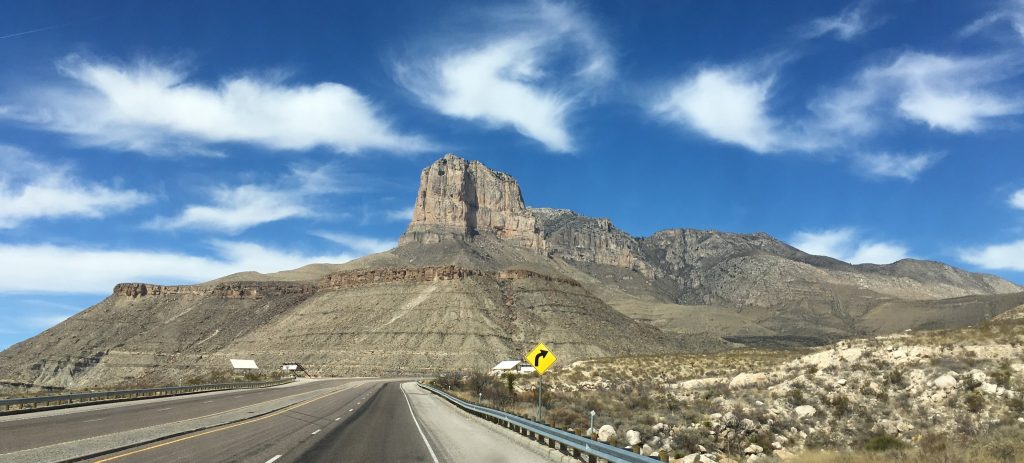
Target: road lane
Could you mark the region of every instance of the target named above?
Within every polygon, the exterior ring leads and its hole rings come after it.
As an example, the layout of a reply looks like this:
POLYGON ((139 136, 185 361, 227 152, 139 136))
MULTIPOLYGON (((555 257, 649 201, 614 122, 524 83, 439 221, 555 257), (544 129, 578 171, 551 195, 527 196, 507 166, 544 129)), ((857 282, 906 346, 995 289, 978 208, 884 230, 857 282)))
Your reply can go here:
POLYGON ((326 432, 322 438, 307 446, 300 446, 291 454, 285 454, 281 460, 303 462, 374 461, 435 463, 428 437, 421 435, 399 383, 393 382, 386 385, 357 411, 353 419, 326 432))
POLYGON ((305 381, 300 384, 279 387, 218 392, 126 402, 115 404, 103 404, 27 414, 5 416, 0 418, 0 454, 103 435, 214 414, 265 401, 305 392, 334 387, 349 382, 354 379, 330 379, 326 380, 305 381))
POLYGON ((355 403, 365 403, 373 398, 383 385, 382 381, 369 381, 348 389, 335 391, 289 408, 253 419, 167 439, 109 455, 89 460, 94 462, 141 463, 169 463, 235 461, 266 462, 272 460, 279 462, 294 461, 295 449, 309 445, 321 439, 332 429, 345 424, 363 408, 355 403))

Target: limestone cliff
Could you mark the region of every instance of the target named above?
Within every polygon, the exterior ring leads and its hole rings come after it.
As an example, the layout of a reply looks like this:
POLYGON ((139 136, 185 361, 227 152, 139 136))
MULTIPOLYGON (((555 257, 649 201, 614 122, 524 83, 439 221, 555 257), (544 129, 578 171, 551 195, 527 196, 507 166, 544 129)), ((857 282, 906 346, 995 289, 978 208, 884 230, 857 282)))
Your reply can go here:
POLYGON ((400 245, 412 242, 435 243, 447 238, 470 239, 479 234, 490 234, 516 245, 538 250, 544 249, 543 236, 536 224, 536 220, 524 204, 518 183, 509 175, 491 170, 477 161, 467 161, 452 154, 447 154, 422 171, 412 220, 406 232, 400 240, 400 245))

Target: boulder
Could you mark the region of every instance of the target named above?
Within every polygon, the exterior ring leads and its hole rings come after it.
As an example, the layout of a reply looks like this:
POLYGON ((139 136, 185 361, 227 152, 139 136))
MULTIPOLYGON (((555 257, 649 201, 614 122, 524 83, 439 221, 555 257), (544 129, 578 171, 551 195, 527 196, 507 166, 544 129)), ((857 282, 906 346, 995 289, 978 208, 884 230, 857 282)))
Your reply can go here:
POLYGON ((729 388, 742 388, 768 385, 769 379, 765 373, 740 373, 729 382, 729 388))
POLYGON ((631 429, 626 432, 626 438, 628 445, 632 446, 641 444, 641 436, 639 432, 631 429))
POLYGON ((802 419, 807 417, 814 416, 817 410, 812 406, 808 405, 802 405, 794 408, 794 411, 798 419, 802 419))
POLYGON ((952 375, 946 374, 939 377, 932 381, 933 385, 941 389, 951 389, 955 388, 957 384, 957 380, 952 375))
POLYGON ((597 432, 599 441, 607 443, 610 438, 614 436, 617 437, 617 433, 613 426, 609 425, 603 425, 597 432))
POLYGON ((746 455, 758 455, 763 452, 763 448, 761 446, 752 443, 743 450, 746 455))

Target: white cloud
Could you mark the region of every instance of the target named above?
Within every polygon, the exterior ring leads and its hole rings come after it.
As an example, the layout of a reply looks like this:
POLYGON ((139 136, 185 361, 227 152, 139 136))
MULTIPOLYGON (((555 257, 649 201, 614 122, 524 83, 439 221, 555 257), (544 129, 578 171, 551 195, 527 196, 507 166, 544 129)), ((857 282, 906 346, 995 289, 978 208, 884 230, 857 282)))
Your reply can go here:
POLYGON ((348 234, 322 231, 312 233, 315 235, 325 239, 342 245, 354 251, 364 253, 377 253, 386 251, 394 248, 398 243, 394 240, 383 240, 375 238, 348 234))
POLYGON ((204 205, 189 205, 177 217, 158 217, 147 224, 148 228, 161 229, 174 229, 187 228, 212 230, 235 234, 261 224, 297 217, 312 217, 317 214, 310 206, 310 197, 339 191, 329 180, 329 175, 325 175, 326 167, 315 171, 294 170, 288 180, 295 185, 285 187, 249 184, 231 187, 222 185, 211 190, 212 204, 204 205))
POLYGON ((856 264, 867 263, 888 264, 908 257, 908 249, 896 243, 861 239, 853 228, 840 228, 835 229, 814 232, 802 231, 795 234, 792 240, 792 245, 797 248, 812 255, 823 255, 856 264))
POLYGON ((673 85, 667 93, 656 101, 652 108, 655 114, 666 120, 684 125, 709 137, 723 142, 737 144, 759 153, 775 151, 781 148, 777 125, 768 115, 767 102, 772 82, 771 78, 756 78, 741 70, 720 68, 701 69, 697 74, 673 85))
POLYGON ((359 256, 347 253, 332 255, 310 255, 268 248, 255 243, 241 242, 212 241, 213 256, 200 256, 178 253, 147 250, 109 250, 47 244, 0 244, 0 284, 0 292, 82 293, 103 294, 109 292, 113 285, 120 282, 185 283, 200 282, 243 271, 273 272, 300 267, 307 264, 321 262, 342 263, 359 256))
POLYGON ((413 208, 411 205, 410 207, 401 209, 387 211, 386 216, 387 220, 392 221, 398 222, 407 221, 411 221, 413 216, 413 208))
POLYGON ((985 129, 992 119, 1024 113, 1024 103, 1019 96, 1002 95, 994 85, 1020 72, 1012 64, 1001 58, 974 58, 907 52, 900 55, 889 64, 870 66, 860 71, 851 84, 832 91, 811 104, 822 128, 836 134, 847 132, 859 135, 871 134, 889 119, 895 117, 926 124, 931 128, 956 133, 977 132, 985 129))
POLYGON ((813 38, 831 34, 842 40, 847 41, 879 25, 880 21, 870 21, 866 18, 868 2, 862 1, 845 7, 838 15, 814 19, 805 28, 803 35, 808 38, 813 38))
MULTIPOLYGON (((207 154, 216 153, 207 145, 225 142, 241 142, 281 150, 305 150, 320 146, 348 153, 372 149, 406 152, 424 151, 432 146, 425 138, 396 132, 373 103, 353 89, 338 83, 324 82, 311 85, 289 84, 278 79, 249 76, 225 78, 216 85, 207 85, 189 80, 187 75, 174 67, 148 63, 126 66, 87 60, 73 55, 60 63, 60 69, 74 84, 42 87, 29 92, 23 104, 9 106, 0 116, 15 118, 54 131, 70 134, 83 143, 157 154, 170 154, 184 152, 207 154)), ((18 96, 6 95, 9 100, 18 96)))
POLYGON ((134 208, 152 201, 150 196, 135 190, 114 188, 91 182, 83 182, 73 176, 69 167, 64 165, 52 165, 41 162, 25 151, 14 147, 0 145, 0 228, 14 228, 27 221, 68 217, 100 218, 134 208))
POLYGON ((960 251, 960 258, 964 261, 989 270, 1001 270, 1024 271, 1024 240, 1019 240, 1014 242, 992 245, 976 248, 965 249, 960 251))
POLYGON ((527 137, 537 140, 553 151, 573 151, 574 144, 568 128, 568 117, 580 97, 594 85, 607 80, 614 72, 608 46, 588 20, 564 4, 539 2, 523 8, 507 8, 502 10, 503 23, 493 29, 502 31, 472 45, 445 53, 423 62, 402 63, 396 67, 399 81, 433 109, 448 116, 481 122, 492 127, 510 127, 527 137), (569 75, 553 71, 554 63, 563 59, 572 61, 575 68, 569 75))
POLYGON ((1008 23, 1013 29, 1020 39, 1024 39, 1024 0, 1010 0, 1005 2, 1002 6, 991 13, 973 22, 967 26, 961 31, 961 35, 967 36, 976 34, 986 30, 999 23, 1008 23))
POLYGON ((1015 208, 1020 209, 1024 209, 1024 189, 1020 189, 1015 192, 1010 196, 1009 201, 1010 205, 1015 208))
POLYGON ((880 177, 894 177, 914 181, 920 173, 935 163, 940 157, 934 154, 926 153, 911 155, 901 155, 886 153, 875 153, 873 154, 863 154, 856 157, 855 163, 866 175, 880 177))

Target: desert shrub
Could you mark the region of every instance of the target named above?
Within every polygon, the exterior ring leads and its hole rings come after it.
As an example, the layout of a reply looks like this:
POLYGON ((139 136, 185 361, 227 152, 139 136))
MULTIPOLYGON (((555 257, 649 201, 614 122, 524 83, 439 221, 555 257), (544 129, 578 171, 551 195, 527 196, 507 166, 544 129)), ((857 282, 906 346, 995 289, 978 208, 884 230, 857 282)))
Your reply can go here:
POLYGON ((921 437, 918 443, 919 448, 924 455, 938 455, 945 454, 950 446, 948 436, 936 433, 928 433, 921 437))
POLYGON ((906 385, 906 381, 902 370, 898 368, 893 368, 886 373, 884 377, 885 381, 890 384, 895 386, 902 387, 906 385))
POLYGON ((976 392, 971 392, 966 394, 964 398, 964 404, 967 410, 973 413, 977 413, 982 411, 985 407, 985 399, 980 393, 976 392))
POLYGON ((563 429, 568 427, 579 428, 585 428, 589 427, 589 417, 578 411, 569 407, 561 406, 547 411, 545 417, 552 426, 563 429))
POLYGON ((864 446, 865 449, 871 451, 882 451, 899 450, 907 447, 907 444, 895 437, 882 434, 884 435, 876 435, 868 439, 864 446))
POLYGON ((786 394, 787 401, 794 406, 799 406, 805 404, 805 399, 804 394, 802 390, 794 387, 788 390, 786 394))
POLYGON ((833 411, 836 416, 844 416, 850 412, 850 402, 848 397, 843 394, 834 394, 828 398, 826 402, 832 407, 833 411))
POLYGON ((1009 360, 1003 360, 995 371, 990 374, 994 382, 999 386, 1006 388, 1010 388, 1013 374, 1013 370, 1009 360))
POLYGON ((687 453, 692 452, 697 450, 697 445, 701 444, 701 441, 705 434, 706 433, 698 429, 687 428, 675 433, 672 437, 671 446, 675 449, 685 450, 687 453))
POLYGON ((1009 400, 1007 404, 1010 410, 1014 412, 1019 414, 1024 412, 1024 399, 1018 397, 1009 400))

